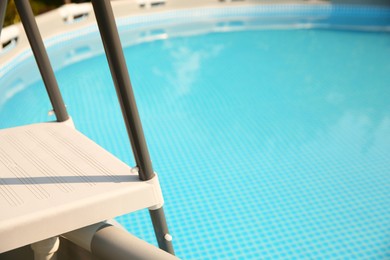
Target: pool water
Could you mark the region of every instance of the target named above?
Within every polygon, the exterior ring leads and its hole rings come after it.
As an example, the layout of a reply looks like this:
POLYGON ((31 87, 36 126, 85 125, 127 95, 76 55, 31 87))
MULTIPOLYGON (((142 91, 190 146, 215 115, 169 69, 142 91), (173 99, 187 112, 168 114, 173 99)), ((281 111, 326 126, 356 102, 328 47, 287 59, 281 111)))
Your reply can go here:
MULTIPOLYGON (((237 31, 171 38, 125 47, 125 54, 154 167, 159 175, 165 199, 165 208, 177 255, 184 259, 384 259, 390 258, 390 62, 390 34, 385 32, 368 32, 312 29, 308 30, 269 30, 237 31)), ((130 165, 134 165, 106 59, 103 54, 85 59, 59 69, 56 73, 67 107, 78 129, 130 165)), ((48 120, 50 106, 42 81, 36 81, 18 92, 11 90, 18 85, 8 87, 9 98, 0 104, 0 128, 48 120)), ((116 218, 132 233, 156 245, 147 210, 116 218)))

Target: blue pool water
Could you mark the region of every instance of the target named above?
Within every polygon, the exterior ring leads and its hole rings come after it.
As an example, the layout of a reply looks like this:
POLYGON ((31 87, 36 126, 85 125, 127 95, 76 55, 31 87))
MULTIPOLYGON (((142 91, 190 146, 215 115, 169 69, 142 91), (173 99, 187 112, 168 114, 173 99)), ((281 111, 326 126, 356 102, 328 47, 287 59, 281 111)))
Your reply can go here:
MULTIPOLYGON (((385 259, 390 257, 390 65, 390 36, 388 32, 369 32, 341 30, 302 30, 283 29, 231 31, 170 38, 125 47, 125 54, 154 167, 159 175, 165 198, 165 208, 177 255, 184 259, 385 259)), ((56 73, 68 109, 78 129, 130 165, 134 164, 106 60, 102 54, 76 60, 70 65, 59 68, 56 73)), ((44 89, 43 83, 39 80, 25 86, 20 81, 3 77, 6 98, 0 99, 0 128, 54 119, 47 116, 50 105, 44 89)), ((152 243, 156 243, 147 210, 119 217, 118 221, 134 234, 152 243)), ((72 48, 69 43, 60 47, 65 52, 72 48)))

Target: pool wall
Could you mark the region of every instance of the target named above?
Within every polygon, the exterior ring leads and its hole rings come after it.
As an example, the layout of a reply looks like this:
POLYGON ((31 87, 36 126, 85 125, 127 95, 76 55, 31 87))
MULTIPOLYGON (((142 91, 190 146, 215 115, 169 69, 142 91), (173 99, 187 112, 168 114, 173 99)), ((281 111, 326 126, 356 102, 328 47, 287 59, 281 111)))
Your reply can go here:
MULTIPOLYGON (((142 25, 158 20, 162 21, 174 18, 188 18, 207 16, 213 13, 212 9, 218 9, 219 13, 226 16, 229 13, 234 16, 240 15, 240 7, 255 7, 252 13, 262 12, 264 16, 277 15, 286 14, 286 10, 290 10, 288 15, 300 15, 312 13, 313 9, 318 9, 317 15, 327 16, 347 10, 349 6, 332 5, 327 1, 301 1, 273 2, 269 4, 265 1, 248 0, 238 1, 225 1, 209 0, 189 1, 171 0, 162 5, 158 5, 150 8, 142 7, 135 1, 113 1, 112 4, 115 15, 119 24, 122 19, 126 22, 142 25), (221 7, 226 11, 220 12, 221 7), (156 16, 156 12, 161 14, 156 16)), ((43 39, 47 40, 60 35, 66 35, 70 37, 72 32, 90 27, 90 30, 97 30, 96 22, 90 2, 81 4, 69 4, 44 14, 37 16, 37 22, 41 32, 43 39)), ((1 34, 0 45, 0 63, 3 67, 29 48, 28 42, 22 26, 19 23, 14 25, 4 28, 1 34)), ((360 14, 367 14, 371 12, 363 9, 379 9, 383 13, 387 8, 372 7, 374 8, 363 8, 360 14)), ((237 24, 230 24, 229 26, 237 26, 237 24)), ((0 77, 2 72, 0 67, 0 77)))
MULTIPOLYGON (((195 1, 189 1, 171 0, 164 5, 151 8, 141 7, 135 2, 127 1, 113 1, 112 5, 122 37, 121 40, 124 47, 145 42, 175 37, 236 30, 265 29, 307 29, 311 28, 390 31, 390 8, 346 5, 335 5, 322 1, 304 1, 291 3, 267 4, 257 1, 224 2, 207 0, 195 1), (280 25, 280 17, 284 19, 280 25)), ((65 5, 60 8, 37 17, 37 22, 48 49, 52 64, 55 70, 70 65, 82 59, 101 54, 103 50, 100 37, 91 35, 98 30, 91 3, 65 5), (68 41, 72 41, 73 50, 64 51, 62 47, 68 41)), ((4 29, 1 35, 3 47, 0 51, 0 76, 5 83, 4 86, 11 84, 20 86, 13 90, 21 89, 41 78, 36 68, 27 39, 21 24, 17 24, 4 29), (30 62, 23 62, 24 66, 31 66, 30 70, 22 75, 15 75, 8 73, 28 58, 30 62)))
MULTIPOLYGON (((85 3, 81 4, 71 4, 65 5, 57 9, 38 16, 36 19, 43 39, 47 39, 57 35, 74 31, 91 25, 96 23, 92 7, 90 3, 85 3)), ((256 4, 256 1, 224 2, 208 0, 190 1, 171 0, 164 5, 156 6, 152 8, 142 8, 134 1, 113 1, 112 5, 116 18, 131 16, 137 16, 172 10, 177 10, 189 8, 204 7, 218 7, 252 5, 256 4)), ((22 26, 19 23, 14 25, 4 28, 1 34, 0 55, 0 63, 3 64, 10 60, 16 55, 28 47, 28 42, 22 26)), ((315 5, 322 4, 326 4, 326 2, 316 1, 309 4, 315 5)), ((307 3, 307 1, 298 1, 295 3, 307 3)))
POLYGON ((390 2, 387 0, 332 0, 332 3, 337 4, 351 4, 368 5, 377 5, 386 6, 390 6, 390 2))

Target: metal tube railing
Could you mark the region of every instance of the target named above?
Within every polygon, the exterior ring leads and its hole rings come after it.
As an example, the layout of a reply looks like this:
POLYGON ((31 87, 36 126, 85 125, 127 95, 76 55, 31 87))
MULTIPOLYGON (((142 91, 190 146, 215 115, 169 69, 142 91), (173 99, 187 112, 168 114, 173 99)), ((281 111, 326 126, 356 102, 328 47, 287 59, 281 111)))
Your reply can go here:
POLYGON ((28 0, 15 0, 15 4, 18 11, 32 50, 44 83, 55 114, 58 122, 66 121, 69 117, 63 100, 60 91, 52 68, 37 25, 30 4, 28 0))
MULTIPOLYGON (((112 9, 111 4, 109 0, 92 0, 93 7, 109 65, 119 101, 124 119, 127 131, 131 144, 137 166, 139 169, 139 178, 144 181, 152 179, 154 174, 150 157, 147 147, 131 84, 121 44, 112 9)), ((167 226, 163 207, 150 211, 150 212, 156 235, 160 248, 174 255, 174 252, 167 226)))
POLYGON ((114 83, 121 108, 131 143, 136 163, 139 168, 140 180, 150 180, 154 175, 149 153, 146 144, 145 139, 134 96, 127 68, 114 18, 110 3, 107 1, 98 0, 92 2, 100 32, 114 83))
POLYGON ((6 11, 7 3, 9 1, 5 0, 1 0, 0 3, 0 36, 1 38, 1 33, 4 23, 6 11))

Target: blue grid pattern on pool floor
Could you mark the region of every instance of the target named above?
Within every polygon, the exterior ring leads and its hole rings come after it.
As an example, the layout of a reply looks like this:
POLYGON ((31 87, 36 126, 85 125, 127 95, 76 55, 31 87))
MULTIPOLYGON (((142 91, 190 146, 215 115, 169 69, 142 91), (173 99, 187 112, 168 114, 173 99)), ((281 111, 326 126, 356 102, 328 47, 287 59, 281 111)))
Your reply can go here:
MULTIPOLYGON (((178 256, 187 259, 389 259, 390 201, 390 95, 387 82, 390 82, 390 54, 388 33, 286 30, 225 33, 170 39, 127 48, 125 52, 154 166, 159 175, 166 203, 166 211, 178 256)), ((106 62, 102 55, 66 67, 56 72, 66 103, 78 129, 129 164, 134 166, 134 161, 130 158, 129 145, 106 62)), ((35 82, 0 108, 0 127, 22 122, 26 117, 35 116, 35 121, 44 121, 49 105, 42 82, 35 82), (24 107, 34 108, 26 112, 24 107)), ((147 210, 117 218, 134 234, 156 245, 147 210)))
MULTIPOLYGON (((324 259, 347 258, 388 258, 389 202, 389 151, 388 90, 384 88, 389 68, 383 56, 388 56, 388 48, 376 48, 386 45, 385 35, 326 32, 286 32, 235 33, 234 40, 219 34, 197 38, 169 40, 126 49, 126 54, 132 74, 138 101, 155 167, 159 173, 167 204, 166 209, 178 255, 187 259, 256 259, 305 258, 324 259), (354 62, 355 55, 369 62, 376 60, 366 67, 378 80, 354 82, 353 78, 359 75, 352 72, 340 82, 338 66, 358 72, 363 64, 354 62), (279 53, 267 54, 266 48, 262 51, 250 49, 251 43, 270 41, 279 53), (333 59, 320 61, 323 50, 318 41, 337 52, 333 59), (143 69, 137 64, 147 53, 156 59, 143 62, 143 69), (260 77, 251 78, 260 72, 264 75, 278 75, 267 79, 266 85, 260 77), (276 43, 281 34, 288 38, 288 44, 276 43), (376 42, 376 46, 362 48, 362 41, 376 42), (276 63, 281 72, 272 72, 275 60, 284 61, 276 63), (291 53, 292 48, 299 52, 309 52, 302 56, 291 53), (255 63, 261 59, 268 61, 263 66, 255 63), (305 48, 296 46, 301 42, 306 42, 305 48), (248 75, 247 80, 234 75, 248 75), (336 37, 328 40, 329 33, 336 37)), ((149 221, 147 211, 137 215, 118 218, 129 230, 153 243, 153 231, 141 224, 149 221)), ((126 146, 117 154, 125 160, 126 146)), ((118 124, 120 120, 119 114, 116 121, 107 122, 107 126, 118 124)))

